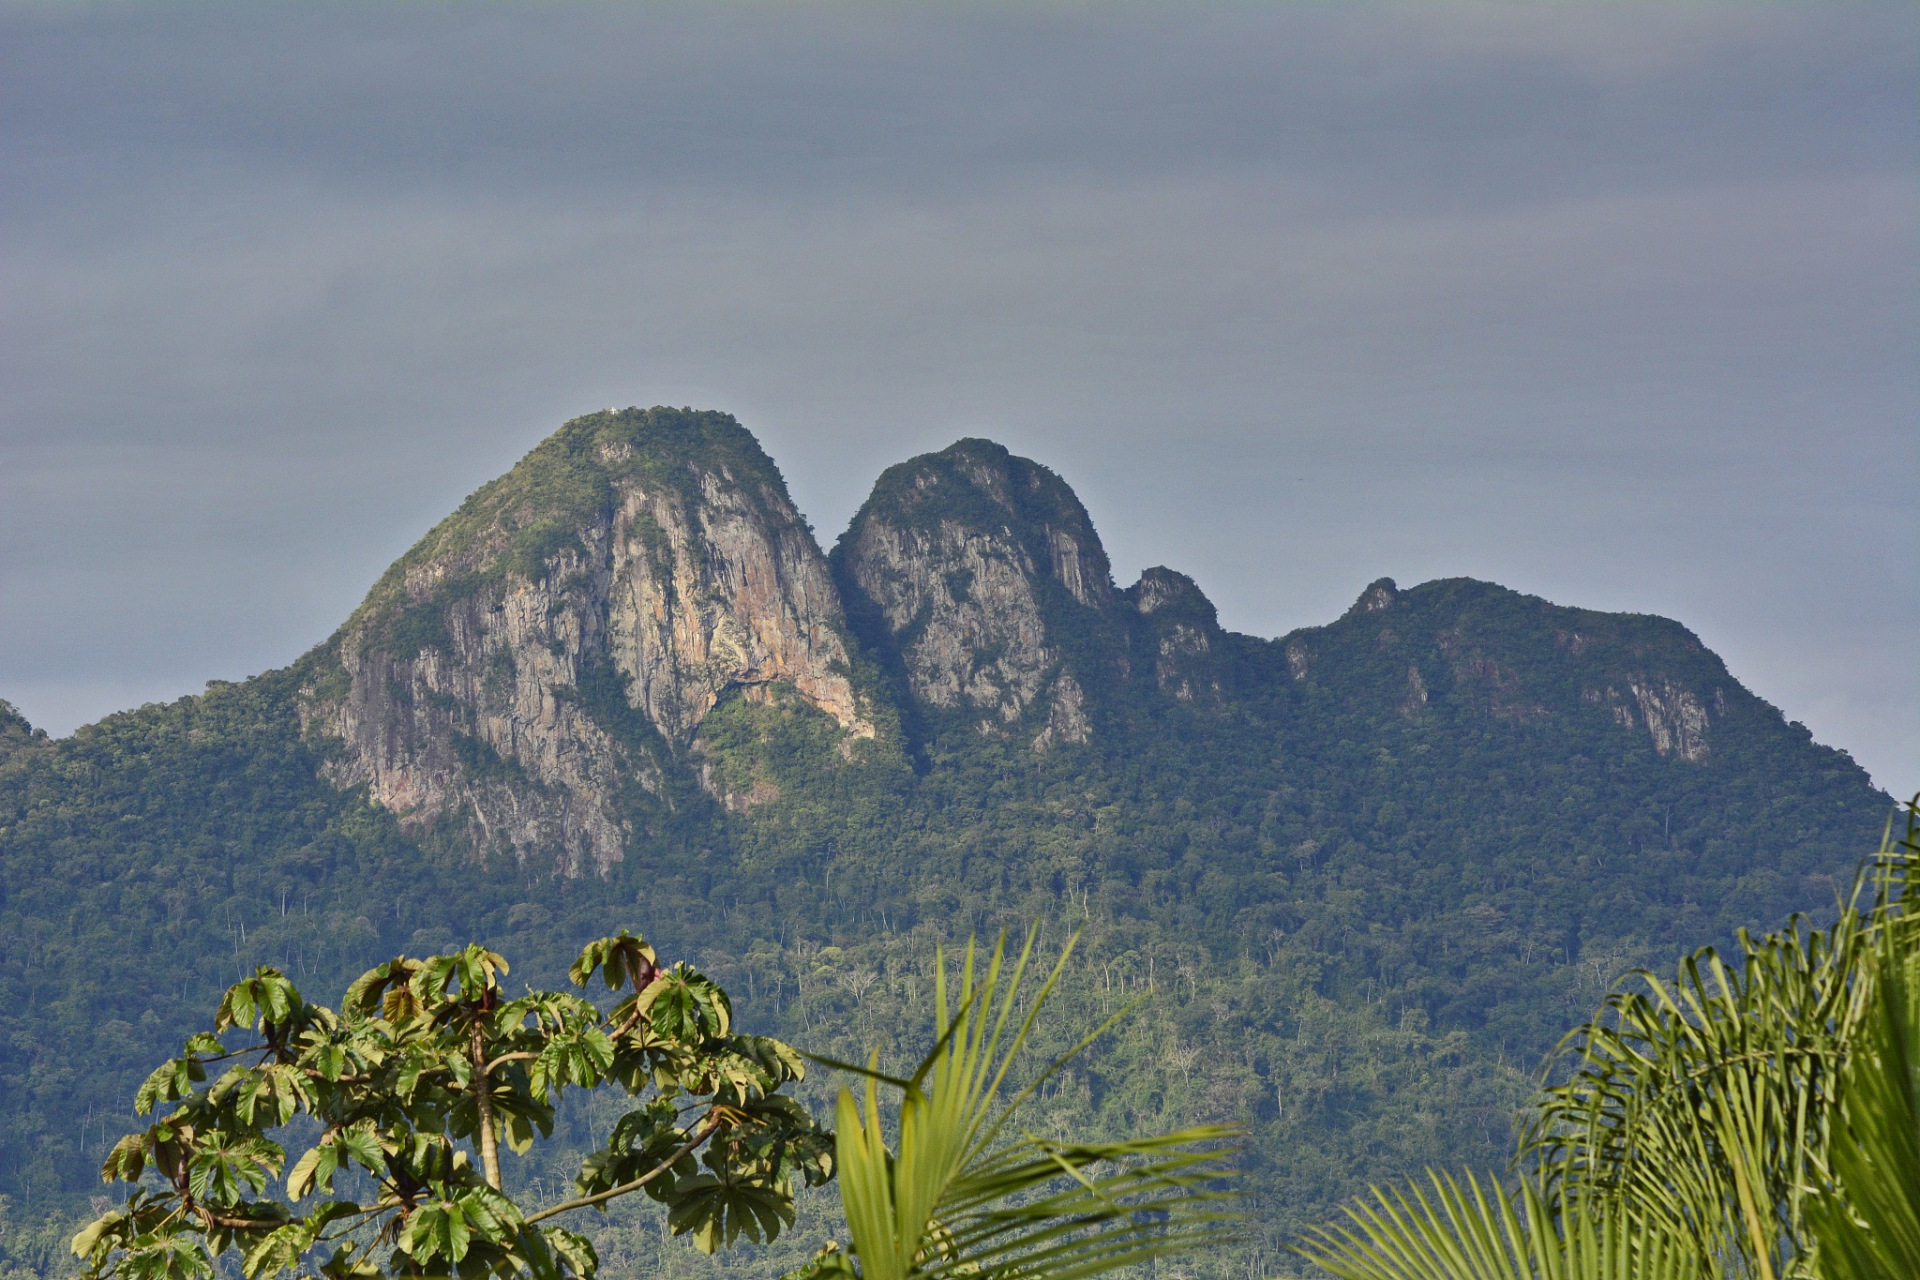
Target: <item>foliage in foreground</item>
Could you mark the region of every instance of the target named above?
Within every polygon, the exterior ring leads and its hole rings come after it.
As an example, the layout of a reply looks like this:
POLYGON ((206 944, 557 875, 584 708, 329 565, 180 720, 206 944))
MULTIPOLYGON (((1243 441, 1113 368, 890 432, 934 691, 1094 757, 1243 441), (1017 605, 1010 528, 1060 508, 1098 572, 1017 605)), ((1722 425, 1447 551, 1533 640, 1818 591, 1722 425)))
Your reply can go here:
MULTIPOLYGON (((924 771, 841 757, 835 723, 796 697, 772 706, 730 692, 702 726, 717 780, 742 793, 765 780, 781 798, 736 812, 670 771, 668 801, 633 812, 634 845, 605 878, 560 878, 543 855, 476 866, 452 824, 410 837, 389 813, 319 778, 321 744, 302 740, 296 702, 313 663, 117 716, 60 741, 0 729, 0 1185, 21 1225, 59 1216, 72 1236, 105 1153, 135 1122, 126 1103, 152 1065, 200 1027, 228 984, 268 963, 323 1000, 382 958, 448 952, 475 938, 512 958, 514 979, 558 988, 578 947, 645 909, 648 936, 727 987, 740 1025, 857 1060, 875 1042, 917 1060, 934 944, 1038 918, 1086 926, 1075 969, 1052 1002, 1064 1027, 1097 1023, 1121 981, 1159 985, 1154 1006, 1080 1059, 1068 1084, 1089 1116, 1074 1129, 1110 1137, 1231 1119, 1250 1128, 1243 1168, 1253 1243, 1186 1264, 1224 1277, 1364 1188, 1434 1164, 1498 1165, 1539 1057, 1594 1008, 1616 975, 1829 897, 1819 877, 1844 873, 1879 832, 1886 806, 1858 768, 1749 696, 1675 624, 1557 608, 1482 584, 1455 582, 1402 592, 1395 607, 1296 635, 1313 660, 1295 680, 1281 643, 1216 636, 1224 703, 1188 702, 1139 680, 1138 726, 1044 755, 968 729, 927 745, 924 771), (1683 761, 1581 697, 1626 669, 1668 675, 1703 698, 1724 687, 1708 761, 1683 761), (1431 697, 1417 716, 1403 710, 1415 661, 1431 697)), ((563 1185, 606 1133, 610 1095, 570 1103, 520 1173, 563 1185)), ((614 1213, 591 1233, 604 1258, 649 1271, 663 1263, 651 1214, 614 1213)), ((727 1274, 764 1280, 812 1250, 789 1231, 774 1251, 721 1253, 727 1274)), ((0 1265, 40 1266, 19 1227, 0 1238, 0 1265)), ((833 1104, 814 1073, 808 1105, 825 1122, 833 1104)))
POLYGON ((1470 1174, 1464 1187, 1450 1176, 1431 1173, 1432 1195, 1417 1186, 1411 1193, 1374 1191, 1374 1201, 1349 1208, 1352 1226, 1319 1229, 1305 1252, 1343 1280, 1616 1280, 1699 1280, 1704 1274, 1698 1254, 1670 1234, 1612 1206, 1589 1206, 1571 1213, 1550 1204, 1535 1184, 1523 1182, 1515 1194, 1493 1181, 1486 1189, 1470 1174))
POLYGON ((865 1076, 864 1107, 847 1088, 839 1093, 836 1116, 839 1188, 853 1247, 844 1253, 832 1244, 801 1274, 808 1280, 931 1280, 965 1276, 1044 1277, 1048 1280, 1081 1280, 1155 1258, 1228 1242, 1232 1215, 1221 1212, 1222 1141, 1238 1135, 1230 1126, 1207 1126, 1119 1142, 1057 1142, 1014 1128, 1016 1110, 1126 1010, 1114 1016, 1002 1102, 1002 1090, 1073 950, 1071 941, 1020 1014, 1023 981, 1033 955, 1036 929, 1012 967, 1004 973, 1004 937, 979 977, 971 941, 960 970, 957 997, 950 1006, 945 964, 935 970, 936 1043, 907 1079, 880 1073, 876 1058, 865 1068, 835 1063, 865 1076), (882 1085, 898 1097, 897 1143, 889 1150, 883 1131, 882 1085))
POLYGON ((137 1184, 125 1205, 99 1217, 72 1241, 89 1277, 184 1280, 211 1274, 218 1255, 235 1248, 249 1280, 315 1269, 323 1276, 415 1275, 593 1277, 598 1261, 586 1238, 543 1221, 641 1190, 667 1206, 670 1225, 709 1251, 740 1236, 767 1241, 792 1221, 793 1183, 819 1185, 831 1175, 830 1138, 782 1088, 804 1073, 800 1056, 783 1042, 733 1032, 726 992, 683 963, 662 969, 651 946, 625 931, 586 946, 568 974, 583 989, 597 972, 611 991, 629 993, 606 1012, 572 991, 534 991, 509 999, 500 985, 508 963, 480 946, 422 960, 395 958, 352 983, 338 1011, 307 1002, 282 973, 267 967, 229 989, 210 1030, 196 1034, 139 1088, 135 1110, 163 1114, 113 1148, 102 1177, 137 1184), (566 1088, 616 1087, 637 1101, 580 1169, 577 1198, 530 1213, 503 1192, 498 1144, 523 1153, 551 1133, 554 1107, 566 1088), (277 1135, 314 1139, 291 1164, 277 1135), (257 1043, 229 1049, 225 1032, 257 1033, 257 1043), (268 1190, 284 1174, 284 1200, 268 1190), (210 1085, 208 1067, 227 1064, 210 1085))
POLYGON ((1800 919, 1757 941, 1741 934, 1742 964, 1730 966, 1710 947, 1684 960, 1674 984, 1641 973, 1646 990, 1616 993, 1602 1016, 1568 1036, 1580 1059, 1567 1082, 1543 1091, 1518 1149, 1524 1222, 1506 1192, 1464 1194, 1453 1181, 1435 1177, 1436 1201, 1375 1193, 1378 1205, 1349 1209, 1350 1225, 1320 1230, 1300 1251, 1345 1280, 1513 1280, 1687 1276, 1860 1280, 1920 1274, 1920 921, 1908 907, 1920 854, 1920 812, 1911 803, 1905 840, 1885 840, 1830 929, 1808 929, 1800 919), (1613 1254, 1585 1246, 1589 1238, 1618 1238, 1613 1254))
POLYGON ((1830 1280, 1891 1280, 1920 1273, 1920 951, 1897 945, 1895 930, 1886 930, 1873 960, 1878 970, 1872 998, 1860 1022, 1841 1081, 1839 1116, 1829 1157, 1832 1186, 1807 1207, 1807 1222, 1819 1248, 1819 1271, 1830 1280))

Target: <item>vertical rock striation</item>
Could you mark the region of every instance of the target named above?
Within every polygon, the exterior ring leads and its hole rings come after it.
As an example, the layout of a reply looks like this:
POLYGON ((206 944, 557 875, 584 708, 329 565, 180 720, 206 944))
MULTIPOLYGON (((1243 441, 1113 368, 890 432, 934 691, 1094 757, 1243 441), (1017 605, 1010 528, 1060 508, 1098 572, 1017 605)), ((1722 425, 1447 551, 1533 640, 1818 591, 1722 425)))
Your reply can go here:
POLYGON ((885 471, 834 552, 835 571, 863 639, 901 674, 907 695, 935 717, 972 716, 983 733, 1026 733, 1036 748, 1086 741, 1093 732, 1086 687, 1090 678, 1106 678, 1098 668, 1124 659, 1114 643, 1117 601, 1106 556, 1084 507, 1056 474, 987 440, 968 439, 885 471))
POLYGON ((599 413, 570 422, 507 475, 480 490, 389 571, 331 643, 332 670, 306 690, 301 711, 307 734, 337 741, 328 774, 338 785, 367 785, 370 797, 413 826, 463 820, 479 850, 553 850, 568 871, 606 867, 623 857, 638 792, 660 793, 663 774, 726 689, 786 683, 856 737, 874 733, 849 680, 839 602, 824 558, 771 462, 749 434, 727 415, 657 409, 599 413))
POLYGON ((1101 739, 1116 751, 1175 722, 1203 735, 1220 715, 1315 715, 1334 689, 1347 714, 1425 735, 1497 721, 1513 733, 1605 731, 1604 742, 1703 768, 1756 723, 1757 705, 1685 629, 1662 620, 1568 610, 1481 583, 1450 579, 1402 591, 1388 578, 1372 583, 1339 621, 1268 642, 1228 633, 1191 577, 1157 566, 1120 592, 1086 509, 1058 475, 987 440, 968 439, 886 470, 831 555, 824 558, 772 462, 745 429, 725 414, 659 409, 600 413, 573 421, 469 500, 389 570, 345 626, 303 666, 302 731, 329 744, 325 774, 338 785, 359 786, 413 829, 446 825, 479 854, 552 855, 566 871, 607 870, 667 808, 702 786, 736 815, 779 806, 784 790, 724 715, 701 729, 728 690, 739 690, 755 716, 804 702, 830 720, 810 742, 854 762, 853 740, 899 724, 907 739, 996 740, 1041 753, 1101 739), (853 683, 849 634, 891 679, 891 693, 853 683))

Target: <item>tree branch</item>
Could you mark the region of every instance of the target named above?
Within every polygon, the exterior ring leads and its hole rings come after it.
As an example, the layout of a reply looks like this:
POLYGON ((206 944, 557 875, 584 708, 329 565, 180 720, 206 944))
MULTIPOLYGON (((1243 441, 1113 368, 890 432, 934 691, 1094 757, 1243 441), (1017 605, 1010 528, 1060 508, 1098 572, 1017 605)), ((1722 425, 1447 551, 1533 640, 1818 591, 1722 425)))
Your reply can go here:
POLYGON ((601 1192, 557 1205, 527 1217, 525 1221, 530 1225, 542 1220, 573 1209, 593 1206, 641 1188, 669 1169, 681 1158, 690 1153, 711 1136, 720 1127, 721 1121, 718 1116, 710 1119, 684 1144, 653 1170, 632 1181, 601 1192))
POLYGON ((272 1229, 284 1224, 279 1221, 228 1217, 216 1214, 203 1205, 190 1199, 187 1206, 210 1228, 216 1227, 231 1230, 251 1230, 272 1229))
MULTIPOLYGON (((306 1077, 317 1080, 321 1080, 334 1084, 345 1084, 364 1083, 374 1079, 370 1074, 345 1074, 330 1079, 317 1069, 304 1067, 300 1069, 306 1077)), ((422 1075, 433 1074, 423 1071, 422 1075)))

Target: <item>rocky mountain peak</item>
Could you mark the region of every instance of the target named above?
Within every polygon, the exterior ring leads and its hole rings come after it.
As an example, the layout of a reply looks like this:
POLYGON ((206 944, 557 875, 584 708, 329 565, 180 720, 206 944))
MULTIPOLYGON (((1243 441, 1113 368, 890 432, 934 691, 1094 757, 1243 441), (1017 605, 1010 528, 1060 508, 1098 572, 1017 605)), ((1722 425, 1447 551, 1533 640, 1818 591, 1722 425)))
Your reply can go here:
MULTIPOLYGON (((900 746, 956 733, 1049 752, 1102 735, 1116 746, 1175 703, 1220 712, 1270 671, 1299 695, 1335 687, 1360 712, 1421 725, 1459 714, 1535 727, 1562 722, 1598 728, 1685 764, 1720 758, 1738 738, 1753 699, 1677 624, 1565 610, 1487 584, 1453 579, 1400 590, 1390 578, 1371 583, 1339 621, 1282 638, 1277 651, 1222 630, 1214 606, 1189 576, 1158 565, 1120 592, 1087 510, 1057 474, 988 440, 967 439, 886 470, 829 557, 823 556, 774 464, 742 425, 725 414, 659 408, 609 411, 575 419, 470 498, 390 569, 340 631, 299 666, 302 732, 327 744, 325 774, 397 814, 409 830, 446 826, 479 853, 554 854, 565 869, 608 868, 696 784, 739 813, 777 802, 782 790, 747 743, 781 717, 810 719, 806 740, 836 766, 876 758, 855 745, 882 725, 900 746)), ((0 753, 32 732, 0 705, 0 753)))
POLYGON ((1498 721, 1536 726, 1554 721, 1605 729, 1604 739, 1617 745, 1634 744, 1683 764, 1701 764, 1774 713, 1733 678, 1722 661, 1677 621, 1650 615, 1604 613, 1562 606, 1487 582, 1463 578, 1435 580, 1402 591, 1388 578, 1371 583, 1340 619, 1328 626, 1302 629, 1279 642, 1293 680, 1369 686, 1402 716, 1418 720, 1445 707, 1498 721))
POLYGON ((1224 636, 1214 607, 1191 577, 1163 566, 1146 569, 1138 581, 1123 594, 1140 616, 1134 625, 1133 668, 1151 671, 1158 688, 1185 703, 1201 695, 1217 698, 1221 689, 1213 658, 1224 636))
POLYGON ((933 712, 977 715, 986 731, 1011 731, 1017 723, 1040 722, 1036 747, 1084 740, 1091 732, 1081 680, 1090 651, 1084 641, 1117 609, 1109 562, 1086 510, 1066 483, 1047 468, 988 440, 964 439, 940 452, 923 455, 886 470, 833 553, 837 576, 861 637, 903 674, 908 695, 933 712))
POLYGON ((1399 599, 1400 594, 1393 578, 1383 577, 1370 584, 1350 608, 1345 616, 1383 612, 1391 608, 1399 599))
POLYGON ((303 707, 307 732, 341 741, 330 770, 339 784, 367 784, 372 798, 416 825, 459 816, 481 849, 560 849, 568 867, 605 866, 622 858, 628 830, 620 795, 627 787, 659 791, 661 774, 727 688, 786 684, 856 737, 873 734, 848 678, 842 613, 825 559, 758 441, 729 415, 660 408, 609 411, 570 421, 506 475, 479 490, 388 572, 329 646, 334 669, 310 688, 303 707))
POLYGON ((1157 566, 1143 571, 1137 582, 1124 593, 1141 615, 1164 614, 1202 623, 1205 627, 1218 628, 1216 609, 1189 575, 1161 566, 1157 566))

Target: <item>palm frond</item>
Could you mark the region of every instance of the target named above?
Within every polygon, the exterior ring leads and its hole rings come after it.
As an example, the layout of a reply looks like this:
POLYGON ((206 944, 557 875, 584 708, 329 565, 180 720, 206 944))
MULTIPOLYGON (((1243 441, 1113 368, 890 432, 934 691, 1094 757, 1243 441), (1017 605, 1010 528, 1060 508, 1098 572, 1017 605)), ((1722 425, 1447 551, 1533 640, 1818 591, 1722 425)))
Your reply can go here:
POLYGON ((1833 1178, 1831 1190, 1808 1205, 1808 1224, 1817 1243, 1818 1270, 1824 1280, 1893 1280, 1920 1275, 1920 956, 1890 929, 1875 950, 1875 989, 1871 1004, 1859 1027, 1841 1083, 1841 1117, 1829 1162, 1833 1178))
POLYGON ((1555 1211, 1535 1184, 1526 1183, 1513 1195, 1491 1179, 1485 1187, 1469 1173, 1464 1187, 1450 1175, 1429 1172, 1431 1191, 1415 1186, 1410 1193, 1373 1191, 1373 1202, 1348 1207, 1349 1224, 1317 1229, 1296 1250, 1341 1280, 1702 1280, 1701 1260, 1686 1240, 1615 1205, 1597 1203, 1572 1213, 1555 1211))
POLYGON ((1874 984, 1866 978, 1870 955, 1878 945, 1912 948, 1915 922, 1903 908, 1919 860, 1910 819, 1907 840, 1895 842, 1890 831, 1828 929, 1809 929, 1801 919, 1758 940, 1741 933, 1742 965, 1729 967, 1712 948, 1683 960, 1674 982, 1639 973, 1641 989, 1613 994, 1602 1017, 1570 1034, 1564 1048, 1579 1055, 1570 1080, 1543 1092, 1521 1140, 1519 1164, 1539 1172, 1551 1202, 1608 1202, 1691 1246, 1703 1268, 1765 1280, 1806 1274, 1813 1258, 1806 1217, 1812 1194, 1833 1182, 1832 1141, 1851 1044, 1871 1009, 1874 984))
POLYGON ((856 1262, 863 1280, 918 1280, 965 1275, 1080 1280, 1165 1254, 1225 1242, 1233 1228, 1219 1184, 1227 1173, 1220 1144, 1237 1135, 1227 1126, 1206 1126, 1122 1142, 1061 1142, 1014 1130, 1016 1111, 1035 1089, 1091 1040, 1091 1035, 1004 1101, 1008 1079, 1074 949, 1071 942, 1021 1010, 1022 991, 1033 957, 1037 929, 1009 965, 1003 937, 981 972, 971 941, 951 992, 943 956, 934 990, 940 1038, 905 1080, 878 1072, 877 1060, 862 1070, 862 1098, 843 1088, 836 1103, 838 1178, 856 1262), (882 1086, 898 1094, 897 1144, 889 1151, 883 1130, 882 1086))

